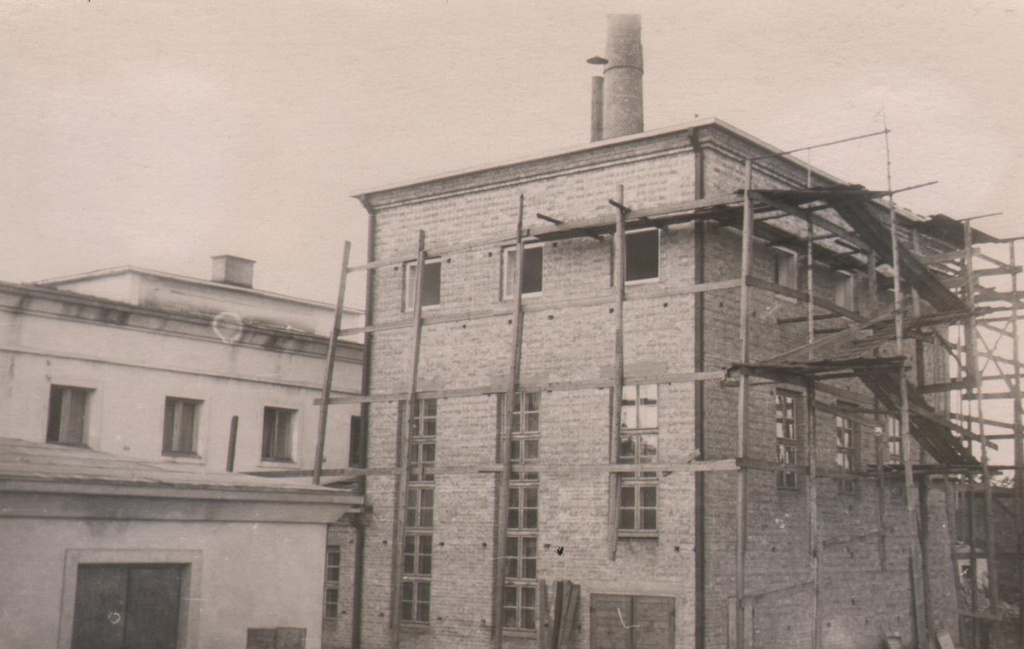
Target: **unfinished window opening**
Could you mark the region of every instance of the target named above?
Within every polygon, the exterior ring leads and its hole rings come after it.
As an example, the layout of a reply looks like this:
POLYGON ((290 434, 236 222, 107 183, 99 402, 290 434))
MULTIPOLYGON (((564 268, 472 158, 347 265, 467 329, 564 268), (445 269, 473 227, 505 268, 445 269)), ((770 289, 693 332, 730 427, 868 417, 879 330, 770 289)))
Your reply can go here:
POLYGON ((264 421, 261 459, 267 461, 279 461, 288 462, 292 461, 293 429, 295 415, 297 411, 288 409, 265 407, 264 412, 264 421))
MULTIPOLYGON (((854 423, 850 418, 840 415, 835 415, 835 437, 836 441, 835 462, 842 472, 853 474, 855 463, 855 446, 856 428, 854 423)), ((842 494, 851 495, 855 493, 855 481, 852 476, 837 478, 838 491, 842 494)), ((837 407, 843 409, 856 408, 852 405, 839 403, 837 407)))
POLYGON ((339 545, 327 545, 326 552, 325 565, 324 614, 325 619, 335 619, 339 617, 340 601, 340 576, 341 550, 339 545))
MULTIPOLYGON (((544 248, 542 243, 532 243, 524 245, 523 262, 522 292, 524 296, 541 294, 543 286, 543 258, 544 248)), ((503 282, 502 299, 513 299, 516 293, 518 280, 517 269, 517 252, 515 247, 503 248, 503 282)))
MULTIPOLYGON (((425 308, 439 305, 441 301, 441 275, 442 259, 438 257, 424 259, 422 283, 420 287, 421 307, 425 308)), ((403 295, 403 310, 408 312, 413 310, 415 304, 413 291, 416 284, 417 265, 414 261, 405 264, 403 295)))
POLYGON ((626 231, 625 241, 626 255, 625 282, 637 282, 647 280, 655 280, 659 278, 660 252, 660 231, 654 228, 626 231))
POLYGON ((197 455, 197 440, 198 412, 201 401, 195 400, 167 397, 165 403, 163 443, 163 454, 168 455, 197 455))
POLYGON ((792 251, 784 248, 772 248, 774 268, 773 269, 773 279, 774 283, 782 287, 795 290, 798 288, 798 254, 792 251))
MULTIPOLYGON (((618 462, 625 464, 645 464, 657 462, 658 456, 658 386, 654 384, 623 386, 622 393, 620 436, 618 450, 618 462)), ((631 474, 623 474, 620 479, 619 490, 619 536, 647 536, 657 532, 657 472, 639 471, 631 474)))
POLYGON ((797 430, 796 415, 798 398, 796 394, 782 391, 775 391, 775 418, 777 461, 783 467, 776 473, 778 489, 797 489, 797 474, 795 470, 785 467, 797 464, 797 430))
POLYGON ((834 275, 834 302, 838 306, 848 310, 854 310, 855 306, 855 282, 854 277, 851 273, 843 271, 837 271, 834 275))
POLYGON ((88 400, 91 390, 78 387, 53 385, 50 390, 49 412, 46 442, 50 443, 77 446, 82 446, 86 445, 87 411, 88 400))

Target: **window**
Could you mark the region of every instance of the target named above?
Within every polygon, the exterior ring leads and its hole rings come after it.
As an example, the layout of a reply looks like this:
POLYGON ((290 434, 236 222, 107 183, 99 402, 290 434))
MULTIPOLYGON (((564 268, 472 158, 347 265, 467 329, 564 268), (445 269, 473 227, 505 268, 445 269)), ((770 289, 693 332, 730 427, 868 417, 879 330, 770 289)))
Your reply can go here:
POLYGON ((834 274, 834 300, 835 304, 845 309, 853 310, 855 305, 855 283, 854 278, 850 273, 839 271, 834 274))
POLYGON ((786 249, 780 248, 773 248, 774 269, 773 278, 776 284, 783 287, 793 289, 797 289, 798 285, 797 263, 798 257, 796 253, 786 249))
MULTIPOLYGON (((854 469, 855 449, 855 426, 853 420, 837 414, 835 420, 835 430, 836 444, 835 461, 842 471, 852 473, 854 469)), ((855 490, 855 481, 851 478, 839 478, 838 483, 839 492, 843 494, 853 494, 855 490)), ((838 407, 851 407, 844 404, 837 404, 838 407)))
POLYGON ((626 258, 625 281, 629 282, 655 279, 659 278, 660 231, 652 228, 626 232, 625 242, 626 248, 626 258))
POLYGON ((510 487, 508 513, 508 530, 538 530, 538 500, 539 486, 535 484, 514 484, 510 487))
MULTIPOLYGON (((432 533, 435 493, 433 483, 436 452, 437 418, 437 399, 420 399, 415 402, 409 435, 408 477, 409 485, 406 494, 405 522, 406 530, 403 547, 403 581, 401 589, 401 621, 411 623, 429 623, 432 565, 432 533)), ((400 408, 400 417, 406 412, 404 404, 400 408)))
MULTIPOLYGON (((781 465, 795 465, 797 461, 797 443, 796 412, 797 398, 795 394, 777 391, 775 395, 775 410, 777 461, 781 465)), ((797 488, 796 470, 781 468, 777 474, 777 487, 784 489, 793 489, 797 488)))
POLYGON ((530 630, 536 628, 537 582, 537 538, 533 536, 510 536, 508 540, 505 582, 503 602, 503 625, 507 628, 530 630))
POLYGON ((50 390, 49 412, 46 442, 51 443, 69 445, 86 445, 87 404, 90 390, 74 387, 53 385, 50 390))
MULTIPOLYGON (((439 305, 441 301, 441 257, 424 259, 423 277, 420 289, 421 307, 429 307, 439 305)), ((410 311, 414 308, 413 292, 416 282, 417 263, 408 261, 405 265, 403 299, 403 310, 410 311)))
MULTIPOLYGON (((508 629, 531 630, 536 628, 537 610, 537 556, 539 517, 539 472, 522 470, 539 459, 540 421, 540 392, 520 392, 515 395, 512 409, 510 459, 513 465, 509 487, 502 624, 508 629)), ((499 410, 498 425, 501 439, 505 429, 503 423, 505 399, 503 395, 498 400, 499 410)))
POLYGON ((411 436, 416 437, 423 436, 434 437, 436 433, 437 407, 437 399, 432 398, 428 399, 419 399, 416 404, 416 411, 413 418, 411 436))
MULTIPOLYGON (((543 244, 538 243, 524 245, 522 291, 523 295, 540 294, 542 290, 543 278, 543 244)), ((517 276, 516 247, 503 248, 503 286, 502 299, 508 299, 514 297, 517 287, 517 276)))
POLYGON ((413 532, 405 535, 403 546, 403 581, 401 591, 401 618, 402 622, 429 623, 430 607, 430 577, 432 570, 432 533, 413 532))
POLYGON ((620 489, 619 518, 619 532, 653 532, 657 530, 657 483, 652 484, 648 481, 628 479, 624 477, 620 489))
POLYGON ((901 423, 899 418, 894 417, 890 417, 886 419, 885 431, 887 442, 888 457, 887 464, 902 464, 903 459, 902 436, 900 430, 901 423))
POLYGON ((407 491, 406 519, 405 525, 410 528, 431 528, 433 521, 434 493, 433 487, 412 486, 407 491))
POLYGON ((339 545, 327 545, 325 565, 326 563, 324 601, 324 618, 331 619, 337 618, 339 614, 340 570, 340 562, 341 554, 339 545))
POLYGON ((170 455, 195 455, 197 451, 197 418, 200 401, 167 397, 165 403, 163 446, 163 453, 170 455))
MULTIPOLYGON (((519 392, 516 396, 513 406, 511 448, 510 456, 513 463, 522 463, 539 459, 539 422, 540 392, 519 392)), ((499 395, 499 415, 504 414, 504 403, 505 395, 499 395)), ((503 432, 504 428, 501 424, 499 416, 499 430, 503 432)))
MULTIPOLYGON (((658 385, 623 385, 621 409, 621 421, 618 457, 619 463, 640 464, 656 462, 658 450, 658 385)), ((619 527, 620 532, 643 534, 657 531, 657 474, 653 472, 638 472, 621 476, 619 487, 619 527)))
POLYGON ((262 459, 274 461, 292 461, 292 433, 295 410, 266 407, 264 411, 264 422, 262 452, 262 459))

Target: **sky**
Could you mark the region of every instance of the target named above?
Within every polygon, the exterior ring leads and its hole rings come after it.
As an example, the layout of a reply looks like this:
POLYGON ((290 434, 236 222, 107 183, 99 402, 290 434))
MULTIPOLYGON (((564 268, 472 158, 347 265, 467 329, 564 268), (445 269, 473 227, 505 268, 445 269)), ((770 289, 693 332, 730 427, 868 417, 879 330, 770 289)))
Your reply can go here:
MULTIPOLYGON (((567 2, 455 0, 299 2, 67 0, 61 2, 0 0, 0 280, 24 282, 128 265, 206 278, 213 255, 232 254, 255 259, 257 288, 333 303, 336 294, 343 240, 352 240, 354 262, 365 257, 366 214, 351 194, 375 187, 584 144, 589 138, 590 67, 585 59, 604 52, 607 13, 634 12, 643 14, 646 126, 649 131, 712 115, 780 148, 790 149, 876 131, 889 124, 894 187, 937 181, 937 185, 899 195, 901 204, 924 215, 939 212, 958 218, 1003 211, 980 225, 1000 235, 1024 235, 1024 194, 1013 189, 1024 179, 1024 23, 1024 0, 968 0, 744 3, 732 1, 567 2)), ((884 189, 886 154, 882 137, 812 152, 810 162, 851 182, 884 189)), ((351 283, 349 304, 361 306, 360 280, 351 283)))

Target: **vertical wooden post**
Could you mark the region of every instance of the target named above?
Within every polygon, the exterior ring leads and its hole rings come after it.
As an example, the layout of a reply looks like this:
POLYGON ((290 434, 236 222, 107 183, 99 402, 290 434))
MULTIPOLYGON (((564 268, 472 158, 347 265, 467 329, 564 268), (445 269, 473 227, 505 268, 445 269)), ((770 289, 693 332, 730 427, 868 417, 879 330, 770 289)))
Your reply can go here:
POLYGON ((816 410, 814 403, 816 396, 814 378, 807 380, 806 391, 806 409, 808 436, 808 460, 809 474, 808 483, 809 539, 813 586, 812 595, 812 613, 813 623, 811 648, 818 649, 822 646, 820 598, 821 589, 820 572, 823 546, 819 526, 817 482, 817 433, 816 410))
POLYGON ((995 527, 993 517, 994 504, 991 489, 991 483, 984 413, 984 376, 979 367, 977 348, 977 322, 975 312, 975 278, 973 266, 973 231, 969 220, 963 224, 964 239, 966 252, 965 261, 966 286, 965 291, 967 305, 969 309, 968 328, 970 371, 977 400, 978 434, 980 442, 982 484, 984 503, 984 515, 986 550, 988 566, 989 592, 989 612, 993 615, 999 615, 999 602, 998 571, 994 569, 997 558, 995 542, 995 527))
MULTIPOLYGON (((614 280, 616 295, 615 307, 614 380, 612 391, 612 405, 609 460, 613 464, 618 463, 618 450, 621 431, 621 414, 624 372, 624 310, 627 257, 625 225, 624 192, 624 187, 619 184, 617 192, 617 210, 614 249, 615 264, 614 269, 614 280)), ((621 474, 613 471, 609 473, 610 493, 609 532, 610 540, 609 555, 611 560, 616 559, 618 535, 621 474)))
POLYGON ((513 308, 512 335, 513 339, 510 355, 508 381, 503 403, 501 441, 501 471, 498 476, 497 499, 494 575, 492 600, 493 636, 495 649, 500 649, 503 642, 503 617, 508 525, 509 495, 511 472, 511 443, 514 408, 518 395, 522 340, 522 292, 524 261, 523 227, 524 207, 524 196, 520 194, 516 238, 516 276, 513 308))
POLYGON ((346 239, 343 248, 342 267, 337 299, 332 328, 329 336, 326 365, 324 376, 319 415, 317 439, 313 473, 313 483, 319 485, 321 481, 330 398, 336 354, 338 334, 341 328, 347 280, 349 256, 351 245, 346 239))
MULTIPOLYGON (((739 383, 737 427, 737 457, 739 468, 737 479, 735 570, 736 570, 735 595, 737 601, 736 632, 737 647, 743 647, 745 643, 745 589, 746 567, 747 523, 746 501, 747 497, 747 472, 743 465, 746 456, 748 417, 749 377, 745 371, 740 374, 739 383)), ((752 194, 752 161, 747 159, 745 165, 745 180, 743 214, 743 225, 741 237, 740 325, 740 362, 745 365, 750 361, 749 349, 750 291, 749 281, 752 263, 753 215, 752 194)))
MULTIPOLYGON (((1016 265, 1016 240, 1010 240, 1009 245, 1009 257, 1011 269, 1011 331, 1014 374, 1013 379, 1014 413, 1014 482, 1015 504, 1017 568, 1017 588, 1019 593, 1024 591, 1024 408, 1021 391, 1021 362, 1018 323, 1019 312, 1018 302, 1020 298, 1016 265)), ((1020 611, 1017 617, 1018 627, 1018 649, 1024 649, 1024 611, 1020 611)))
POLYGON ((895 330, 895 354, 902 359, 899 374, 900 418, 901 422, 900 433, 904 475, 905 504, 908 524, 911 533, 909 546, 911 567, 909 582, 911 593, 911 618, 913 622, 914 640, 915 646, 920 644, 925 638, 924 629, 926 625, 917 607, 921 600, 920 586, 916 576, 921 574, 918 523, 913 474, 912 456, 910 450, 910 423, 909 402, 904 344, 904 328, 903 305, 897 214, 892 193, 891 170, 891 160, 888 133, 886 128, 885 137, 887 164, 888 203, 890 223, 890 239, 894 282, 895 330))
POLYGON ((405 407, 405 417, 401 427, 396 464, 398 471, 396 479, 396 502, 394 525, 392 602, 391 600, 392 630, 391 645, 393 649, 399 649, 401 637, 401 593, 403 560, 403 548, 405 532, 405 512, 407 505, 407 495, 409 440, 417 412, 417 381, 422 329, 422 280, 426 256, 424 231, 419 230, 418 237, 415 279, 413 283, 413 315, 412 338, 408 396, 405 407))

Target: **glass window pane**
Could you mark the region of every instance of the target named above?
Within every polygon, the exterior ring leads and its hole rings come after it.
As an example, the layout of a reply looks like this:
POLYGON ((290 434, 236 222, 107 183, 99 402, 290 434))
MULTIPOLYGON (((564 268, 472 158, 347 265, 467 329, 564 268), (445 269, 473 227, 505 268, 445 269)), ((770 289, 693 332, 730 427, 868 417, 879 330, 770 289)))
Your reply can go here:
POLYGON ((641 529, 650 531, 657 529, 656 510, 651 509, 649 510, 644 510, 640 513, 642 517, 641 522, 641 529))
POLYGON ((539 440, 525 440, 525 450, 523 459, 530 460, 535 460, 539 458, 539 440))
POLYGON ((639 386, 639 400, 640 406, 638 428, 658 428, 658 387, 656 384, 639 386))
POLYGON ((643 487, 640 489, 641 495, 641 500, 640 507, 655 507, 657 504, 657 488, 653 486, 648 487, 643 487))
POLYGON ((534 509, 526 510, 523 515, 523 529, 537 529, 538 525, 538 512, 534 509))
POLYGON ((625 485, 621 487, 620 496, 620 504, 624 507, 633 507, 635 504, 635 488, 632 486, 625 485))
POLYGON ((633 509, 620 509, 620 513, 619 528, 625 530, 631 530, 635 528, 635 513, 633 509))
POLYGON ((626 429, 636 428, 637 422, 637 386, 633 385, 629 385, 622 388, 621 417, 621 428, 626 429))

